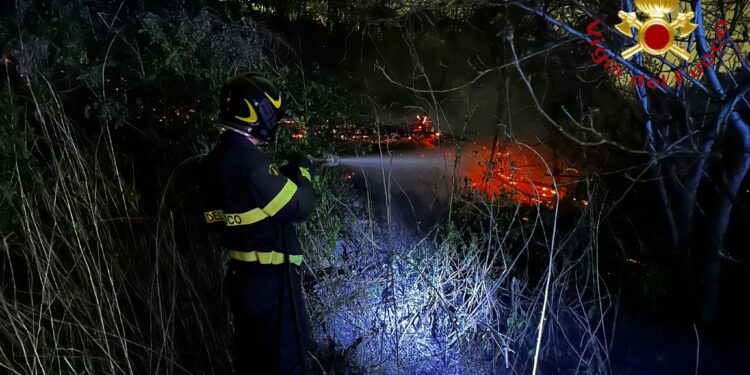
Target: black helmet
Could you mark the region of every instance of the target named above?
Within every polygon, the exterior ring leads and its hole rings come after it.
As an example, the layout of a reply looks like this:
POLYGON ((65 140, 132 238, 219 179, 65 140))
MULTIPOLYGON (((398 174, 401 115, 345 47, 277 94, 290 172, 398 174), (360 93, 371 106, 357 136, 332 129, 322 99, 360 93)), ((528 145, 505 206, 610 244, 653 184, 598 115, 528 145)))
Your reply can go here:
POLYGON ((231 78, 221 87, 219 121, 224 125, 259 139, 266 142, 273 138, 277 130, 278 121, 284 116, 281 94, 270 81, 255 73, 246 73, 231 78))

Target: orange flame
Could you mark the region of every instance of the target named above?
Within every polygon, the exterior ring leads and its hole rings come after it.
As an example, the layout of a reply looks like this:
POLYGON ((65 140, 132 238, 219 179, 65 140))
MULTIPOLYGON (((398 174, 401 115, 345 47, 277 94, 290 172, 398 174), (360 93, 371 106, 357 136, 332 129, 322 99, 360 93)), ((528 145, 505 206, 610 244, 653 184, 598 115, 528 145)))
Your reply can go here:
POLYGON ((566 186, 555 187, 555 181, 559 184, 562 182, 552 177, 544 161, 532 151, 521 148, 496 151, 493 158, 491 149, 477 144, 469 148, 468 156, 464 157, 462 173, 471 189, 480 193, 487 198, 494 200, 505 197, 519 204, 528 204, 533 205, 540 204, 550 208, 554 208, 558 195, 560 200, 569 193, 566 186))

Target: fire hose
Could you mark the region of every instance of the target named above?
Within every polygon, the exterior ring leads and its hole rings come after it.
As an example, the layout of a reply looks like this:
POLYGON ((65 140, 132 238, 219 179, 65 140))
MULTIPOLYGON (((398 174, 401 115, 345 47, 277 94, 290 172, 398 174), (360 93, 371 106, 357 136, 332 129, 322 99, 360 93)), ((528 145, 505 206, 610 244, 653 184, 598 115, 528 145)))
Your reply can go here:
MULTIPOLYGON (((293 281, 292 274, 293 271, 287 246, 286 238, 287 234, 286 227, 281 223, 282 237, 282 250, 285 255, 285 277, 290 299, 292 310, 292 314, 294 318, 294 327, 296 334, 296 344, 299 352, 303 374, 309 373, 305 362, 306 354, 306 345, 302 342, 308 338, 301 336, 303 329, 301 328, 300 315, 306 316, 301 310, 302 306, 298 306, 297 303, 302 297, 297 295, 297 289, 292 285, 293 281)), ((324 168, 335 167, 340 164, 340 159, 338 155, 329 154, 318 158, 308 155, 306 157, 309 161, 319 167, 324 168)), ((290 370, 294 371, 296 366, 290 370)))

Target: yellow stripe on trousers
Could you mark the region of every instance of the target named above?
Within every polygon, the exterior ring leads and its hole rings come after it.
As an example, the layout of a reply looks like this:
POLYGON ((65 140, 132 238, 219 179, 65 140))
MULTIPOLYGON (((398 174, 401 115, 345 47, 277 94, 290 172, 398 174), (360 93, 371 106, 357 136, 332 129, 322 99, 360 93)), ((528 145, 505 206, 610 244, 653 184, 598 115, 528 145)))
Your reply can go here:
MULTIPOLYGON (((285 263, 285 254, 283 253, 273 251, 269 252, 265 252, 253 251, 249 252, 233 251, 229 252, 231 258, 245 262, 258 262, 264 265, 279 265, 285 263)), ((303 262, 303 255, 289 255, 290 263, 294 264, 298 266, 303 262)))

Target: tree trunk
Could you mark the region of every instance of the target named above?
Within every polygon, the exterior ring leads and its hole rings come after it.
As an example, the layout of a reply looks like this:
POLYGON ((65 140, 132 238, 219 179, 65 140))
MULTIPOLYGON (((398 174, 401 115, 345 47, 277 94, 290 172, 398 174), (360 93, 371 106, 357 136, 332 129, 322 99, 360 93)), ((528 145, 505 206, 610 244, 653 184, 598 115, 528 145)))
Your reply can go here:
POLYGON ((729 168, 726 178, 726 192, 723 196, 717 208, 716 215, 711 226, 709 259, 706 265, 704 302, 700 312, 702 319, 708 321, 715 320, 718 314, 719 301, 720 277, 723 260, 726 256, 724 247, 726 233, 730 222, 732 210, 741 185, 750 168, 750 128, 737 112, 731 112, 730 121, 733 128, 742 139, 742 147, 735 160, 729 168))

